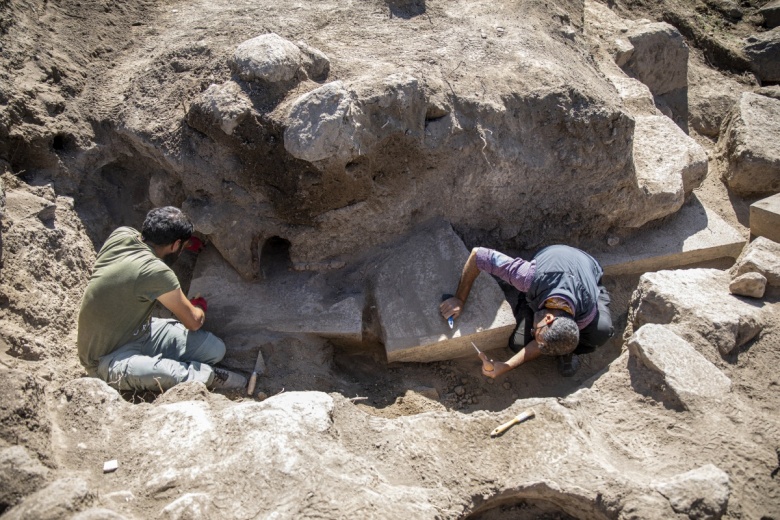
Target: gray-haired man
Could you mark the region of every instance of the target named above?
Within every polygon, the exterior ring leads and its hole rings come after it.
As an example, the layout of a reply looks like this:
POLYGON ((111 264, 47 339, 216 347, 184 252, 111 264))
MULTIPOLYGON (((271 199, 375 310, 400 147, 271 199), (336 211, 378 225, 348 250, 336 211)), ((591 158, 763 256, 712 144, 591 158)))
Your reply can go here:
POLYGON ((508 345, 516 354, 506 362, 483 362, 483 374, 489 377, 496 377, 543 354, 558 356, 560 373, 566 377, 572 377, 579 367, 578 355, 592 352, 607 341, 614 333, 609 307, 610 297, 601 283, 603 272, 598 262, 585 252, 562 244, 544 248, 529 261, 511 257, 487 248, 474 248, 464 266, 456 295, 442 302, 440 309, 442 316, 457 318, 461 313, 474 282, 481 271, 494 275, 514 286, 521 293, 515 312, 518 325, 508 345))

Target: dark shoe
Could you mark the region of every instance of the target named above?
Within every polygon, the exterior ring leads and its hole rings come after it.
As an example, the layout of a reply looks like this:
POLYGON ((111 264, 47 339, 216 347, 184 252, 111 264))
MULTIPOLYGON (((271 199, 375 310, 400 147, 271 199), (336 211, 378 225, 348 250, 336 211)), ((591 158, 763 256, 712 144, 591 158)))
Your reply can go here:
POLYGON ((575 354, 566 354, 568 355, 558 356, 558 369, 560 374, 564 377, 571 377, 576 374, 580 366, 580 362, 579 357, 575 354))
POLYGON ((247 379, 241 375, 222 368, 214 368, 214 376, 211 385, 210 385, 213 390, 242 390, 247 388, 247 379))

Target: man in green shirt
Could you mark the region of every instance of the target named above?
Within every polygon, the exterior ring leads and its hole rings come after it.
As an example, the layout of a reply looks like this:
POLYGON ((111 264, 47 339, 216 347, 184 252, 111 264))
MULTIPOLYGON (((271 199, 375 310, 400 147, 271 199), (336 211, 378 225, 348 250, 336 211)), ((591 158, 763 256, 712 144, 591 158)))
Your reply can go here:
POLYGON ((176 207, 155 208, 147 214, 140 233, 131 227, 120 227, 111 234, 98 254, 92 275, 83 298, 79 316, 77 346, 80 361, 90 376, 98 377, 121 390, 166 390, 179 383, 187 381, 200 381, 212 388, 237 389, 246 387, 246 379, 241 375, 212 366, 225 356, 225 344, 211 333, 200 330, 205 320, 206 302, 203 298, 188 300, 181 289, 178 280, 171 267, 192 235, 193 226, 187 216, 176 207), (179 320, 151 318, 151 314, 156 300, 174 314, 179 320))

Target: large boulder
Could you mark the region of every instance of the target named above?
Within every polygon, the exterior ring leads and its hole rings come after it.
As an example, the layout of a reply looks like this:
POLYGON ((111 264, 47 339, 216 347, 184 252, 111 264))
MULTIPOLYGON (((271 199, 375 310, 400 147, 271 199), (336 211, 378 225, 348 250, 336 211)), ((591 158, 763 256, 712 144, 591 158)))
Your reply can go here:
POLYGON ((626 331, 627 336, 647 324, 663 324, 679 336, 699 347, 700 352, 705 353, 713 347, 724 356, 756 337, 762 329, 766 318, 757 307, 730 294, 729 289, 731 278, 728 273, 712 269, 690 269, 679 271, 662 271, 643 274, 632 296, 629 309, 629 325, 626 331))
POLYGON ((780 59, 777 58, 780 54, 780 26, 773 29, 747 38, 747 42, 743 49, 744 53, 750 61, 751 68, 756 75, 762 82, 773 83, 780 81, 780 59))
POLYGON ((416 78, 402 74, 395 74, 385 78, 375 87, 351 91, 340 81, 332 82, 302 96, 294 102, 290 111, 284 135, 284 144, 287 151, 297 158, 311 162, 322 161, 337 161, 342 164, 347 164, 361 155, 370 154, 374 146, 399 131, 413 139, 421 140, 423 136, 426 110, 425 98, 422 86, 416 78), (384 120, 381 126, 374 124, 380 119, 384 120))
POLYGON ((723 179, 732 190, 744 196, 775 192, 780 190, 780 100, 748 92, 744 92, 724 123, 719 142, 719 146, 728 161, 727 167, 723 173, 723 179))
POLYGON ((268 33, 243 42, 236 49, 230 63, 231 70, 243 80, 248 81, 260 80, 269 83, 285 82, 294 79, 301 68, 302 58, 300 49, 293 43, 274 33, 268 33))

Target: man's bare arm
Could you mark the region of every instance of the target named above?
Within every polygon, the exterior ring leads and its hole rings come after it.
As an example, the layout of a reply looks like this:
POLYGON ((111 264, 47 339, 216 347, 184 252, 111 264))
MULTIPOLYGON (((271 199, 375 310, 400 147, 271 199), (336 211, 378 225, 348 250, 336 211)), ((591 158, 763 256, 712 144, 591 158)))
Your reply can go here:
POLYGON ((451 316, 455 318, 459 317, 472 288, 474 282, 480 273, 476 263, 476 248, 473 248, 463 268, 456 294, 454 297, 448 299, 441 303, 440 308, 441 313, 444 318, 448 318, 451 316))
POLYGON ((536 359, 541 355, 541 351, 535 339, 527 344, 527 345, 511 358, 505 362, 492 362, 493 366, 493 371, 486 371, 484 363, 482 372, 484 376, 494 378, 503 374, 521 365, 526 362, 536 359))
POLYGON ((158 297, 158 301, 175 315, 180 322, 189 330, 194 331, 200 329, 205 320, 205 312, 200 308, 192 305, 180 288, 164 294, 158 297))

